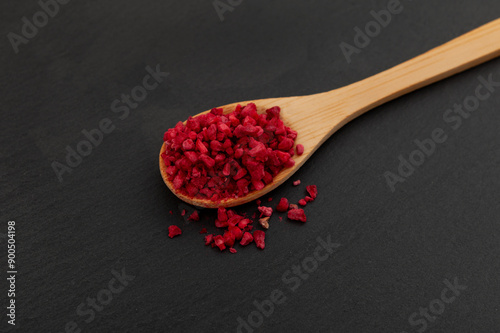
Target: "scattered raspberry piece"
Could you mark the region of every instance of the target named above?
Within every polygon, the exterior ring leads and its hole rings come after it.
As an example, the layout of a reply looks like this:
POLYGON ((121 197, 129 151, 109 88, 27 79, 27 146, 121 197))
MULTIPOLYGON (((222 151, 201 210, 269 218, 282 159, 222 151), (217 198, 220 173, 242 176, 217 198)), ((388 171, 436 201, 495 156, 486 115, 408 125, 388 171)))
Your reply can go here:
POLYGON ((317 186, 315 185, 310 185, 305 187, 311 198, 314 199, 317 197, 318 190, 317 192, 317 186))
POLYGON ((249 219, 242 219, 242 220, 238 222, 238 227, 241 229, 245 228, 247 225, 252 223, 253 222, 249 219))
POLYGON ((265 216, 270 217, 272 215, 273 209, 270 207, 260 206, 258 208, 261 213, 260 217, 265 216))
POLYGON ((261 200, 259 199, 260 200, 256 200, 256 203, 259 207, 261 204, 261 200))
POLYGON ((233 236, 235 240, 239 240, 241 239, 243 235, 243 231, 238 227, 234 226, 236 227, 230 227, 229 230, 233 236))
POLYGON ((271 197, 270 197, 268 198, 268 202, 270 202, 274 199, 271 197))
POLYGON ((260 230, 255 230, 253 233, 253 237, 256 244, 258 248, 263 249, 265 248, 265 232, 260 230))
POLYGON ((299 155, 299 156, 303 154, 304 150, 304 146, 301 144, 297 144, 296 149, 297 155, 299 155))
POLYGON ((289 204, 288 200, 285 198, 281 198, 279 203, 276 208, 277 211, 280 212, 286 212, 288 210, 289 204))
POLYGON ((235 253, 237 253, 237 250, 232 247, 229 249, 230 252, 234 254, 235 253))
POLYGON ((258 213, 254 212, 251 217, 253 218, 251 219, 255 219, 257 215, 257 214, 258 213))
POLYGON ((214 238, 213 235, 214 234, 209 234, 205 236, 205 245, 208 245, 212 243, 214 238))
POLYGON ((171 210, 168 212, 172 215, 173 215, 173 211, 171 210))
POLYGON ((299 209, 298 205, 294 204, 290 204, 289 207, 290 210, 295 209, 299 209))
POLYGON ((293 185, 296 186, 300 185, 301 181, 299 180, 297 180, 293 182, 293 185))
POLYGON ((172 238, 178 235, 180 235, 182 234, 182 230, 177 226, 176 225, 172 225, 168 227, 169 235, 170 238, 172 238))
POLYGON ((221 221, 227 221, 228 217, 226 211, 227 210, 223 207, 219 207, 218 210, 218 220, 221 221))
POLYGON ((206 228, 202 228, 199 232, 201 234, 206 234, 207 233, 207 229, 206 228))
POLYGON ((306 202, 311 202, 315 200, 309 196, 306 196, 305 199, 306 202))
POLYGON ((188 218, 188 220, 197 221, 199 221, 199 216, 198 211, 195 210, 188 218))
POLYGON ((288 217, 289 219, 304 222, 306 222, 306 217, 305 213, 303 209, 290 209, 292 210, 288 211, 288 217))
POLYGON ((232 247, 234 245, 235 239, 234 235, 228 230, 229 231, 225 231, 223 235, 224 244, 229 247, 232 247))
POLYGON ((224 241, 224 240, 223 236, 219 235, 218 235, 214 237, 214 243, 222 252, 226 247, 224 241))
POLYGON ((305 199, 301 199, 298 201, 299 205, 304 206, 307 204, 306 200, 305 199))
POLYGON ((184 208, 181 213, 181 216, 185 216, 185 215, 187 212, 184 208))
POLYGON ((253 237, 251 233, 249 232, 245 232, 240 242, 240 245, 245 246, 252 242, 253 241, 253 237))
POLYGON ((280 216, 279 215, 279 220, 282 221, 284 219, 280 216))

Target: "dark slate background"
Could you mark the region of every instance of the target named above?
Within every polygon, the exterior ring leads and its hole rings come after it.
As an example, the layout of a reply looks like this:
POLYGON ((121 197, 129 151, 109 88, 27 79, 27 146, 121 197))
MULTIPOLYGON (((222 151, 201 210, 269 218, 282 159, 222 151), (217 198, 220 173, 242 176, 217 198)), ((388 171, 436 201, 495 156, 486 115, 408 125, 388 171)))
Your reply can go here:
MULTIPOLYGON (((243 1, 220 20, 211 0, 184 1, 128 0, 68 2, 16 55, 7 38, 9 32, 20 33, 23 15, 31 18, 40 8, 36 0, 0 2, 0 30, 3 34, 0 53, 1 233, 5 234, 9 219, 17 222, 17 325, 13 329, 2 312, 1 332, 64 332, 66 323, 74 321, 83 332, 236 332, 238 316, 246 319, 255 309, 253 302, 267 300, 274 289, 282 290, 286 298, 255 332, 417 332, 423 325, 410 326, 409 317, 439 298, 448 278, 468 287, 425 327, 427 332, 500 332, 499 200, 500 189, 500 90, 493 94, 456 132, 442 120, 443 112, 474 92, 479 75, 500 79, 499 58, 382 106, 350 123, 329 139, 293 178, 303 180, 298 189, 289 181, 271 193, 274 205, 281 196, 298 201, 306 184, 318 184, 320 198, 306 207, 309 222, 301 224, 272 219, 265 250, 238 247, 238 254, 220 253, 202 244, 201 226, 213 231, 213 211, 202 210, 202 222, 188 223, 179 213, 186 207, 165 187, 158 171, 158 155, 164 131, 179 121, 208 108, 241 100, 311 94, 341 87, 403 62, 500 16, 500 3, 496 0, 401 0, 405 9, 348 64, 338 45, 343 41, 352 44, 356 25, 362 27, 372 19, 369 11, 385 9, 388 1, 243 1), (415 173, 391 192, 383 177, 384 172, 397 170, 399 153, 407 156, 416 148, 413 140, 428 138, 433 128, 443 128, 449 137, 415 173), (60 183, 50 164, 55 161, 64 162, 66 145, 74 148, 84 138, 80 131, 93 129, 106 117, 117 127, 60 183), (124 120, 110 110, 112 101, 141 83, 148 65, 171 74, 124 120), (293 292, 281 276, 313 254, 319 235, 342 245, 293 292), (136 277, 93 318, 76 314, 77 307, 89 297, 94 299, 113 277, 112 270, 122 270, 136 277), (181 237, 169 240, 166 228, 175 223, 185 231, 181 237)), ((1 235, 1 307, 6 311, 6 237, 1 235)), ((256 205, 247 204, 238 211, 253 213, 256 205)))

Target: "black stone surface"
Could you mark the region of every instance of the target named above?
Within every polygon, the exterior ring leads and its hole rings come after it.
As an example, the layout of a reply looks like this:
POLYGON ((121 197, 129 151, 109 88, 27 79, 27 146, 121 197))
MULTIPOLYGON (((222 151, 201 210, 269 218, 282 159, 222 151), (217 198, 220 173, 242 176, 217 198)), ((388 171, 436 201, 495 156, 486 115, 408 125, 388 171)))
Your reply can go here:
MULTIPOLYGON (((293 178, 303 182, 297 189, 289 181, 271 193, 273 207, 282 196, 297 201, 307 184, 318 184, 319 198, 306 207, 307 224, 292 223, 272 217, 265 250, 237 247, 238 254, 220 253, 204 245, 199 231, 203 226, 214 232, 212 211, 203 210, 201 222, 189 223, 179 214, 186 207, 164 186, 158 170, 158 154, 164 131, 179 121, 208 108, 241 100, 311 94, 340 87, 385 70, 499 17, 500 3, 495 0, 400 1, 404 9, 348 63, 339 46, 342 41, 353 45, 354 27, 363 27, 374 18, 369 11, 386 9, 389 1, 241 1, 220 20, 212 1, 69 1, 15 53, 7 34, 21 34, 24 16, 30 20, 41 9, 38 1, 1 1, 0 7, 1 50, 0 54, 1 258, 1 332, 236 332, 239 318, 255 320, 256 332, 500 332, 500 263, 500 204, 500 87, 455 130, 443 118, 445 111, 474 93, 481 76, 500 81, 500 60, 497 59, 381 106, 348 124, 327 141, 293 178), (442 128, 448 138, 392 193, 383 176, 386 171, 397 172, 400 154, 407 158, 416 148, 414 141, 428 139, 435 128, 442 128), (93 130, 107 117, 115 128, 60 182, 51 165, 55 161, 65 164, 66 146, 74 148, 85 138, 81 130, 93 130), (142 83, 148 65, 170 74, 128 115, 111 111, 113 101, 142 83), (7 221, 16 221, 16 327, 7 324, 7 221), (304 278, 293 278, 292 266, 305 264, 313 269, 318 236, 341 245, 304 278), (286 297, 259 324, 254 303, 268 300, 275 289, 286 297), (114 283, 115 295, 107 291, 115 270, 131 276, 122 290, 114 283), (172 240, 166 236, 170 224, 180 225, 185 234, 172 240), (93 309, 85 302, 98 296, 106 304, 93 309), (444 280, 455 281, 465 290, 449 291, 444 280), (430 307, 440 314, 419 314, 430 307)), ((254 213, 255 204, 239 207, 240 212, 254 213)))

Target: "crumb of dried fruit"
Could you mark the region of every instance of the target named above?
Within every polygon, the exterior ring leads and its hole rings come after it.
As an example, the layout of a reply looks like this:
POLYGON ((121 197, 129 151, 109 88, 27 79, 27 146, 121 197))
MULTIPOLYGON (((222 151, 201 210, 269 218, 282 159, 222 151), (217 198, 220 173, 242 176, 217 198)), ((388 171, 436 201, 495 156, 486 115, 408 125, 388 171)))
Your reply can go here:
POLYGON ((311 202, 315 200, 309 196, 306 196, 305 199, 306 202, 311 202))
POLYGON ((265 216, 271 217, 273 210, 271 207, 260 206, 258 208, 261 213, 260 217, 265 216))
POLYGON ((241 219, 243 220, 239 221, 237 226, 241 229, 245 228, 248 225, 252 223, 253 222, 249 219, 241 219))
POLYGON ((214 237, 214 243, 222 252, 226 247, 224 241, 224 240, 223 236, 219 235, 218 235, 214 237))
POLYGON ((185 215, 187 212, 184 208, 181 213, 181 216, 185 216, 185 215))
POLYGON ((290 210, 295 209, 299 209, 298 205, 294 204, 290 204, 289 207, 290 210))
POLYGON ((212 243, 214 238, 214 235, 213 234, 209 234, 204 237, 205 241, 205 245, 208 245, 212 243))
POLYGON ((284 219, 280 216, 279 215, 279 220, 282 221, 284 219))
POLYGON ((304 150, 304 146, 301 144, 297 144, 296 149, 297 155, 299 155, 299 156, 303 154, 304 150))
POLYGON ((276 208, 277 211, 280 212, 286 212, 288 210, 289 204, 288 200, 285 198, 281 198, 279 203, 276 208))
POLYGON ((235 240, 235 236, 228 230, 224 232, 223 236, 224 244, 229 247, 232 247, 234 244, 235 240))
POLYGON ((288 217, 289 219, 304 222, 306 222, 306 217, 305 213, 303 209, 290 209, 292 210, 288 211, 288 217))
POLYGON ((272 196, 271 198, 270 196, 267 201, 270 202, 273 200, 272 196))
POLYGON ((199 232, 201 234, 206 234, 207 233, 207 229, 206 228, 202 228, 199 232))
POLYGON ((298 201, 299 205, 304 206, 307 204, 306 200, 305 199, 301 199, 298 201))
POLYGON ((258 248, 263 249, 265 248, 265 232, 260 230, 255 230, 253 233, 253 237, 256 244, 258 248))
POLYGON ((168 212, 172 215, 173 215, 173 211, 171 210, 168 212))
POLYGON ((253 240, 254 239, 251 233, 249 232, 245 232, 243 235, 241 242, 240 240, 240 245, 245 246, 251 243, 253 240))
POLYGON ((235 253, 237 253, 237 250, 232 247, 228 249, 230 250, 229 251, 234 254, 235 253))
POLYGON ((299 180, 297 180, 293 182, 293 185, 296 186, 300 185, 301 181, 299 180))
POLYGON ((227 221, 228 218, 226 209, 224 207, 220 207, 218 208, 217 217, 218 215, 217 219, 220 221, 227 221))
POLYGON ((233 235, 235 240, 239 240, 242 238, 243 234, 243 231, 237 226, 233 226, 235 227, 229 227, 229 232, 233 235))
POLYGON ((317 186, 315 185, 310 185, 305 187, 311 198, 314 199, 317 197, 318 190, 317 192, 317 186))
POLYGON ((259 199, 260 200, 256 200, 256 203, 259 207, 261 204, 261 200, 259 199))
POLYGON ((172 225, 168 227, 169 235, 167 235, 171 238, 176 237, 174 236, 180 235, 182 234, 182 230, 177 226, 176 225, 172 225))
POLYGON ((200 218, 199 217, 198 211, 195 210, 188 218, 188 220, 197 221, 199 221, 200 218))
POLYGON ((264 228, 267 229, 269 228, 269 224, 268 222, 270 218, 271 217, 262 217, 264 218, 260 218, 259 221, 260 225, 264 228))

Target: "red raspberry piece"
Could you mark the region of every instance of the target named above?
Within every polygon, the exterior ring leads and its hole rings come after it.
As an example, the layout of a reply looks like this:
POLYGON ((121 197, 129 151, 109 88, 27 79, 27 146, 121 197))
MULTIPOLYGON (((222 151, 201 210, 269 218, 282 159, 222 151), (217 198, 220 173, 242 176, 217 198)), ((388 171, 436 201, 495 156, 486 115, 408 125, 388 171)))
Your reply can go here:
POLYGON ((177 226, 176 225, 172 225, 168 227, 169 235, 167 235, 171 238, 176 237, 174 236, 180 235, 182 234, 182 230, 177 226))
POLYGON ((306 217, 305 213, 303 209, 293 209, 289 210, 287 215, 290 220, 294 220, 304 222, 306 222, 306 217))

